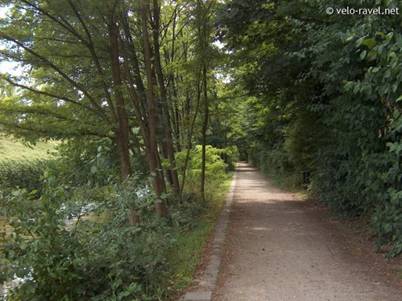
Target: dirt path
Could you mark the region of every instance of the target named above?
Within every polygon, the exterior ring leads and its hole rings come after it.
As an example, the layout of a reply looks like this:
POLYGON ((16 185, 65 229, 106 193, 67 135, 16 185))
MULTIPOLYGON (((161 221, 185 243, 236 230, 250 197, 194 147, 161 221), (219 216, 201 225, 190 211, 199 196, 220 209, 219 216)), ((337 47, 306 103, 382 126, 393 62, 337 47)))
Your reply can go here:
POLYGON ((322 217, 319 209, 292 193, 285 192, 276 188, 256 170, 243 163, 238 168, 237 182, 225 249, 225 256, 220 274, 218 287, 214 295, 214 301, 285 301, 289 300, 306 301, 325 301, 329 300, 356 301, 402 301, 402 293, 400 282, 395 278, 386 275, 389 271, 383 262, 381 255, 370 254, 354 245, 353 238, 327 219, 322 217), (378 259, 383 263, 378 265, 378 259))

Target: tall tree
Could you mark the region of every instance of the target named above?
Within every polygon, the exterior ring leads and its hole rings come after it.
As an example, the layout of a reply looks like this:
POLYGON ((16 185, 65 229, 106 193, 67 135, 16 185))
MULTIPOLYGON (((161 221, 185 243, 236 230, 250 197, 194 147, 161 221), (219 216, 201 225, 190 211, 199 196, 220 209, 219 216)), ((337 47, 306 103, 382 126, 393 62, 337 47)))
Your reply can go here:
POLYGON ((137 2, 122 0, 107 1, 37 0, 2 0, 1 5, 7 8, 9 16, 0 21, 0 41, 8 47, 0 49, 1 58, 19 63, 25 71, 18 76, 7 74, 0 75, 3 82, 16 88, 15 93, 0 100, 0 124, 9 132, 32 139, 43 138, 70 139, 76 137, 83 139, 106 138, 112 140, 119 163, 121 179, 125 180, 134 172, 133 163, 138 157, 145 158, 157 199, 156 210, 162 217, 167 211, 163 199, 166 192, 173 192, 178 199, 186 182, 185 169, 179 175, 175 160, 177 150, 185 150, 189 157, 194 144, 203 143, 203 160, 201 190, 205 191, 205 169, 209 106, 209 83, 211 79, 210 51, 213 33, 212 26, 215 1, 198 2, 176 1, 144 0, 137 2))
POLYGON ((197 33, 199 57, 199 61, 201 73, 200 79, 201 83, 203 99, 203 115, 201 135, 202 152, 201 154, 202 158, 201 167, 201 179, 200 188, 203 200, 205 200, 206 162, 207 132, 208 128, 209 116, 208 82, 209 61, 212 59, 208 56, 211 54, 210 49, 212 41, 212 30, 211 21, 213 10, 213 6, 216 3, 212 0, 206 1, 197 0, 196 7, 196 19, 197 33))

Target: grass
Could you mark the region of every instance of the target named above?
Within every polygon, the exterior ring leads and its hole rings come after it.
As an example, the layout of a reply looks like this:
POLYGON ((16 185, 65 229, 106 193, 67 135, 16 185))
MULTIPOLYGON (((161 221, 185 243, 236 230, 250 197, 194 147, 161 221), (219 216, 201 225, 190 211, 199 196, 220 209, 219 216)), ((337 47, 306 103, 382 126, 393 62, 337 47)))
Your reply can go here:
POLYGON ((29 146, 20 141, 17 140, 10 137, 7 137, 0 134, 0 161, 28 161, 46 159, 52 156, 52 153, 55 149, 57 142, 39 142, 33 146, 29 146))
POLYGON ((193 279, 194 274, 201 261, 204 247, 213 230, 220 212, 225 202, 226 195, 228 193, 232 178, 232 174, 219 185, 218 191, 213 198, 211 198, 207 213, 201 217, 195 228, 190 232, 178 233, 175 250, 168 259, 171 265, 175 267, 175 270, 170 280, 171 284, 170 287, 172 292, 176 294, 190 285, 193 279))

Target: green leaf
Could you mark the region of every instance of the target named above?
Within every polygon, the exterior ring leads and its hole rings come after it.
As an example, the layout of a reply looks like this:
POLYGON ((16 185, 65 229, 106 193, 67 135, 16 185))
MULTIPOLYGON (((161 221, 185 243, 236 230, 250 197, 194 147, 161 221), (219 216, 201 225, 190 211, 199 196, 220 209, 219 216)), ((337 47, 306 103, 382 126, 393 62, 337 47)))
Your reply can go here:
POLYGON ((364 39, 361 43, 361 45, 366 46, 370 49, 374 47, 376 45, 376 41, 372 38, 368 38, 364 39))

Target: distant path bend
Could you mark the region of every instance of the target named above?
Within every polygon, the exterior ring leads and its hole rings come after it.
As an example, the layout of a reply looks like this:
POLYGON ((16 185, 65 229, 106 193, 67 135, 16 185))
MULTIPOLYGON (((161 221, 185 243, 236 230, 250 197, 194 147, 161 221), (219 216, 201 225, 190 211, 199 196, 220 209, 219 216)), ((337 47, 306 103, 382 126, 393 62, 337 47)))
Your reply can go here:
POLYGON ((353 245, 352 238, 338 229, 337 223, 321 217, 320 210, 294 194, 277 189, 255 169, 244 163, 240 163, 237 172, 237 181, 225 249, 225 256, 219 278, 219 284, 214 295, 214 301, 286 301, 290 300, 303 301, 402 301, 402 290, 396 279, 390 280, 385 274, 384 267, 379 267, 364 250, 358 249, 353 245))

